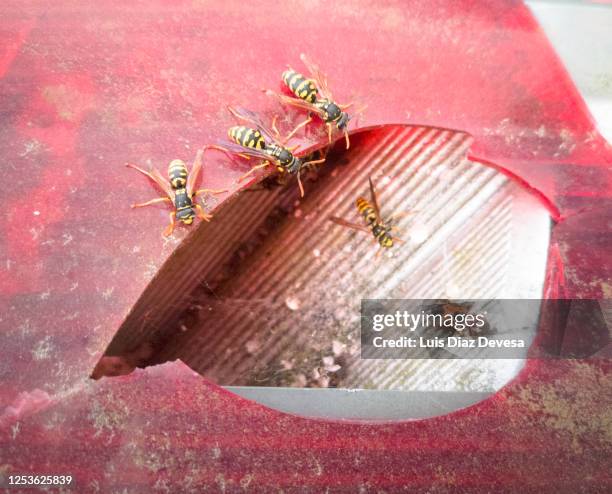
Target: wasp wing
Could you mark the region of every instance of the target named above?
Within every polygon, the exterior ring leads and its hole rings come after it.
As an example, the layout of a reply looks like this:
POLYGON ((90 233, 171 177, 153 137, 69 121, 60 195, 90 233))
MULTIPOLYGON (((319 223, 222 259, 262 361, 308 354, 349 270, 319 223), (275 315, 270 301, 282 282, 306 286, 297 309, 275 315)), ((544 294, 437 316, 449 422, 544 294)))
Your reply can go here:
POLYGON ((271 95, 275 97, 283 104, 291 105, 296 107, 307 111, 316 113, 320 118, 324 118, 324 112, 323 110, 308 102, 301 99, 280 94, 270 90, 266 90, 266 94, 271 95))
POLYGON ((331 92, 328 87, 327 78, 326 74, 321 71, 318 66, 309 59, 305 54, 301 54, 300 58, 304 64, 309 70, 317 85, 319 90, 324 98, 330 100, 328 101, 333 101, 331 92))
POLYGON ((203 165, 203 149, 198 149, 197 153, 188 176, 186 188, 188 196, 191 197, 195 189, 195 184, 196 184, 203 165))
POLYGON ((369 184, 371 195, 371 197, 376 216, 379 223, 383 223, 382 222, 379 205, 377 199, 377 198, 374 187, 371 177, 369 177, 369 184))
POLYGON ((239 155, 246 156, 250 158, 260 159, 270 161, 274 161, 274 158, 267 154, 262 150, 252 148, 244 147, 232 142, 228 141, 219 141, 218 146, 209 146, 213 149, 217 149, 233 155, 239 155))
POLYGON ((155 168, 151 168, 151 174, 154 178, 155 182, 159 184, 162 189, 168 196, 168 197, 174 201, 174 191, 171 185, 168 180, 163 177, 159 171, 155 168))
POLYGON ((349 222, 343 219, 338 217, 332 216, 333 217, 329 217, 329 220, 339 225, 360 231, 367 232, 365 233, 370 233, 370 230, 364 226, 349 222))
POLYGON ((156 168, 150 167, 149 171, 145 170, 139 166, 129 163, 125 166, 135 169, 148 177, 155 182, 166 195, 174 202, 175 197, 174 192, 168 180, 164 178, 161 174, 156 168))
POLYGON ((278 140, 275 135, 272 131, 262 120, 257 114, 245 108, 241 107, 234 107, 228 106, 228 110, 238 119, 255 125, 268 141, 276 142, 278 140))

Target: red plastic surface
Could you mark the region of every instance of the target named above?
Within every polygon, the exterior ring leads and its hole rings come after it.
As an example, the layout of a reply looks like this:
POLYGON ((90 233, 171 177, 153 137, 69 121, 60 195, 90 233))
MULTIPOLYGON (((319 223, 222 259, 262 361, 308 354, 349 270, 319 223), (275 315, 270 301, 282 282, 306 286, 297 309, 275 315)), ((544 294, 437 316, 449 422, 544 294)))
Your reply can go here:
MULTIPOLYGON (((604 492, 610 485, 612 388, 609 361, 531 362, 517 379, 496 396, 470 409, 437 419, 380 426, 328 423, 286 416, 232 396, 176 364, 139 371, 129 377, 93 382, 87 379, 120 324, 149 281, 188 230, 181 227, 168 242, 159 238, 168 216, 165 208, 131 211, 128 204, 157 196, 148 182, 121 166, 128 161, 165 167, 172 158, 191 160, 197 147, 217 140, 234 121, 225 110, 226 103, 243 104, 270 115, 279 108, 257 89, 279 87, 280 74, 287 64, 300 68, 299 53, 306 52, 327 72, 337 100, 369 104, 361 125, 412 123, 460 129, 475 136, 472 156, 506 168, 542 194, 559 212, 550 248, 547 296, 610 297, 611 149, 597 132, 579 95, 527 9, 519 2, 426 1, 396 2, 167 2, 38 3, 6 2, 0 6, 0 91, 2 164, 0 266, 1 361, 0 370, 0 471, 26 473, 73 472, 80 484, 73 492, 107 492, 120 486, 134 492, 267 491, 272 485, 299 492, 398 490, 405 485, 419 492, 429 485, 436 491, 604 492)), ((213 188, 230 187, 244 171, 211 154, 205 164, 203 182, 213 188)))

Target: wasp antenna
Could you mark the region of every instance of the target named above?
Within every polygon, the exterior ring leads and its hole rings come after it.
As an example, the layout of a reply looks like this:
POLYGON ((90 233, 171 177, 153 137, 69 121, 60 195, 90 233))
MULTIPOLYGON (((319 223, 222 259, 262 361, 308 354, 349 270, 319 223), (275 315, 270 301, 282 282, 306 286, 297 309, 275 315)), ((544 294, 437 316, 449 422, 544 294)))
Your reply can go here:
POLYGON ((238 116, 236 110, 231 105, 227 105, 227 109, 234 117, 238 118, 238 116))

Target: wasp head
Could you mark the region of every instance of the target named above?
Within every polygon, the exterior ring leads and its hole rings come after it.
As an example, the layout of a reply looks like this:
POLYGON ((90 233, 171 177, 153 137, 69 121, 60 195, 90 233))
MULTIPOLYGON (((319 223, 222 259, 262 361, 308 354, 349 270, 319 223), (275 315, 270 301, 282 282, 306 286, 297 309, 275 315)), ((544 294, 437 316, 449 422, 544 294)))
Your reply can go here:
POLYGON ((303 163, 302 159, 294 156, 293 157, 292 161, 288 164, 286 168, 288 172, 292 174, 296 174, 302 167, 303 163))
POLYGON ((393 242, 393 238, 390 236, 385 236, 380 243, 382 247, 386 248, 390 248, 393 247, 394 243, 393 242))
POLYGON ((350 119, 350 116, 345 112, 341 112, 341 114, 337 121, 337 128, 340 130, 344 130, 347 126, 350 119))

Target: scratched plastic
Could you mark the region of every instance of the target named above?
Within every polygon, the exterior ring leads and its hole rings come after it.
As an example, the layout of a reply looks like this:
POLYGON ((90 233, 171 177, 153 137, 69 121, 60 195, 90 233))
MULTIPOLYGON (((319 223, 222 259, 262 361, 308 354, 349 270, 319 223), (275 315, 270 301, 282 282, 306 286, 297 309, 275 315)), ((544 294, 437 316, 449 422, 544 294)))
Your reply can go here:
MULTIPOLYGON (((435 488, 439 491, 566 492, 605 490, 611 450, 607 413, 610 408, 609 362, 529 362, 519 376, 493 397, 473 407, 427 421, 380 424, 333 423, 286 416, 225 392, 177 362, 140 370, 128 376, 94 381, 88 379, 116 332, 152 278, 190 230, 181 227, 168 242, 159 237, 168 215, 163 207, 133 212, 128 205, 156 194, 156 190, 123 166, 126 161, 165 168, 172 158, 191 160, 197 148, 222 137, 233 121, 224 108, 227 103, 244 104, 268 117, 282 110, 258 89, 277 88, 287 63, 299 69, 299 53, 305 52, 323 67, 338 101, 368 104, 361 126, 407 123, 461 130, 474 138, 469 156, 498 166, 543 198, 556 220, 548 258, 546 295, 553 297, 597 297, 610 295, 609 234, 604 227, 612 218, 610 167, 612 151, 596 130, 582 100, 528 10, 518 2, 425 1, 264 3, 248 8, 238 2, 107 2, 3 3, 0 7, 0 87, 2 170, 0 237, 0 472, 73 473, 76 493, 124 489, 128 492, 268 491, 281 487, 286 492, 343 492, 435 488)), ((210 154, 202 177, 211 188, 238 187, 234 181, 246 170, 210 154)), ((288 128, 304 116, 292 111, 282 125, 288 128)), ((325 135, 308 135, 313 147, 325 135)))

